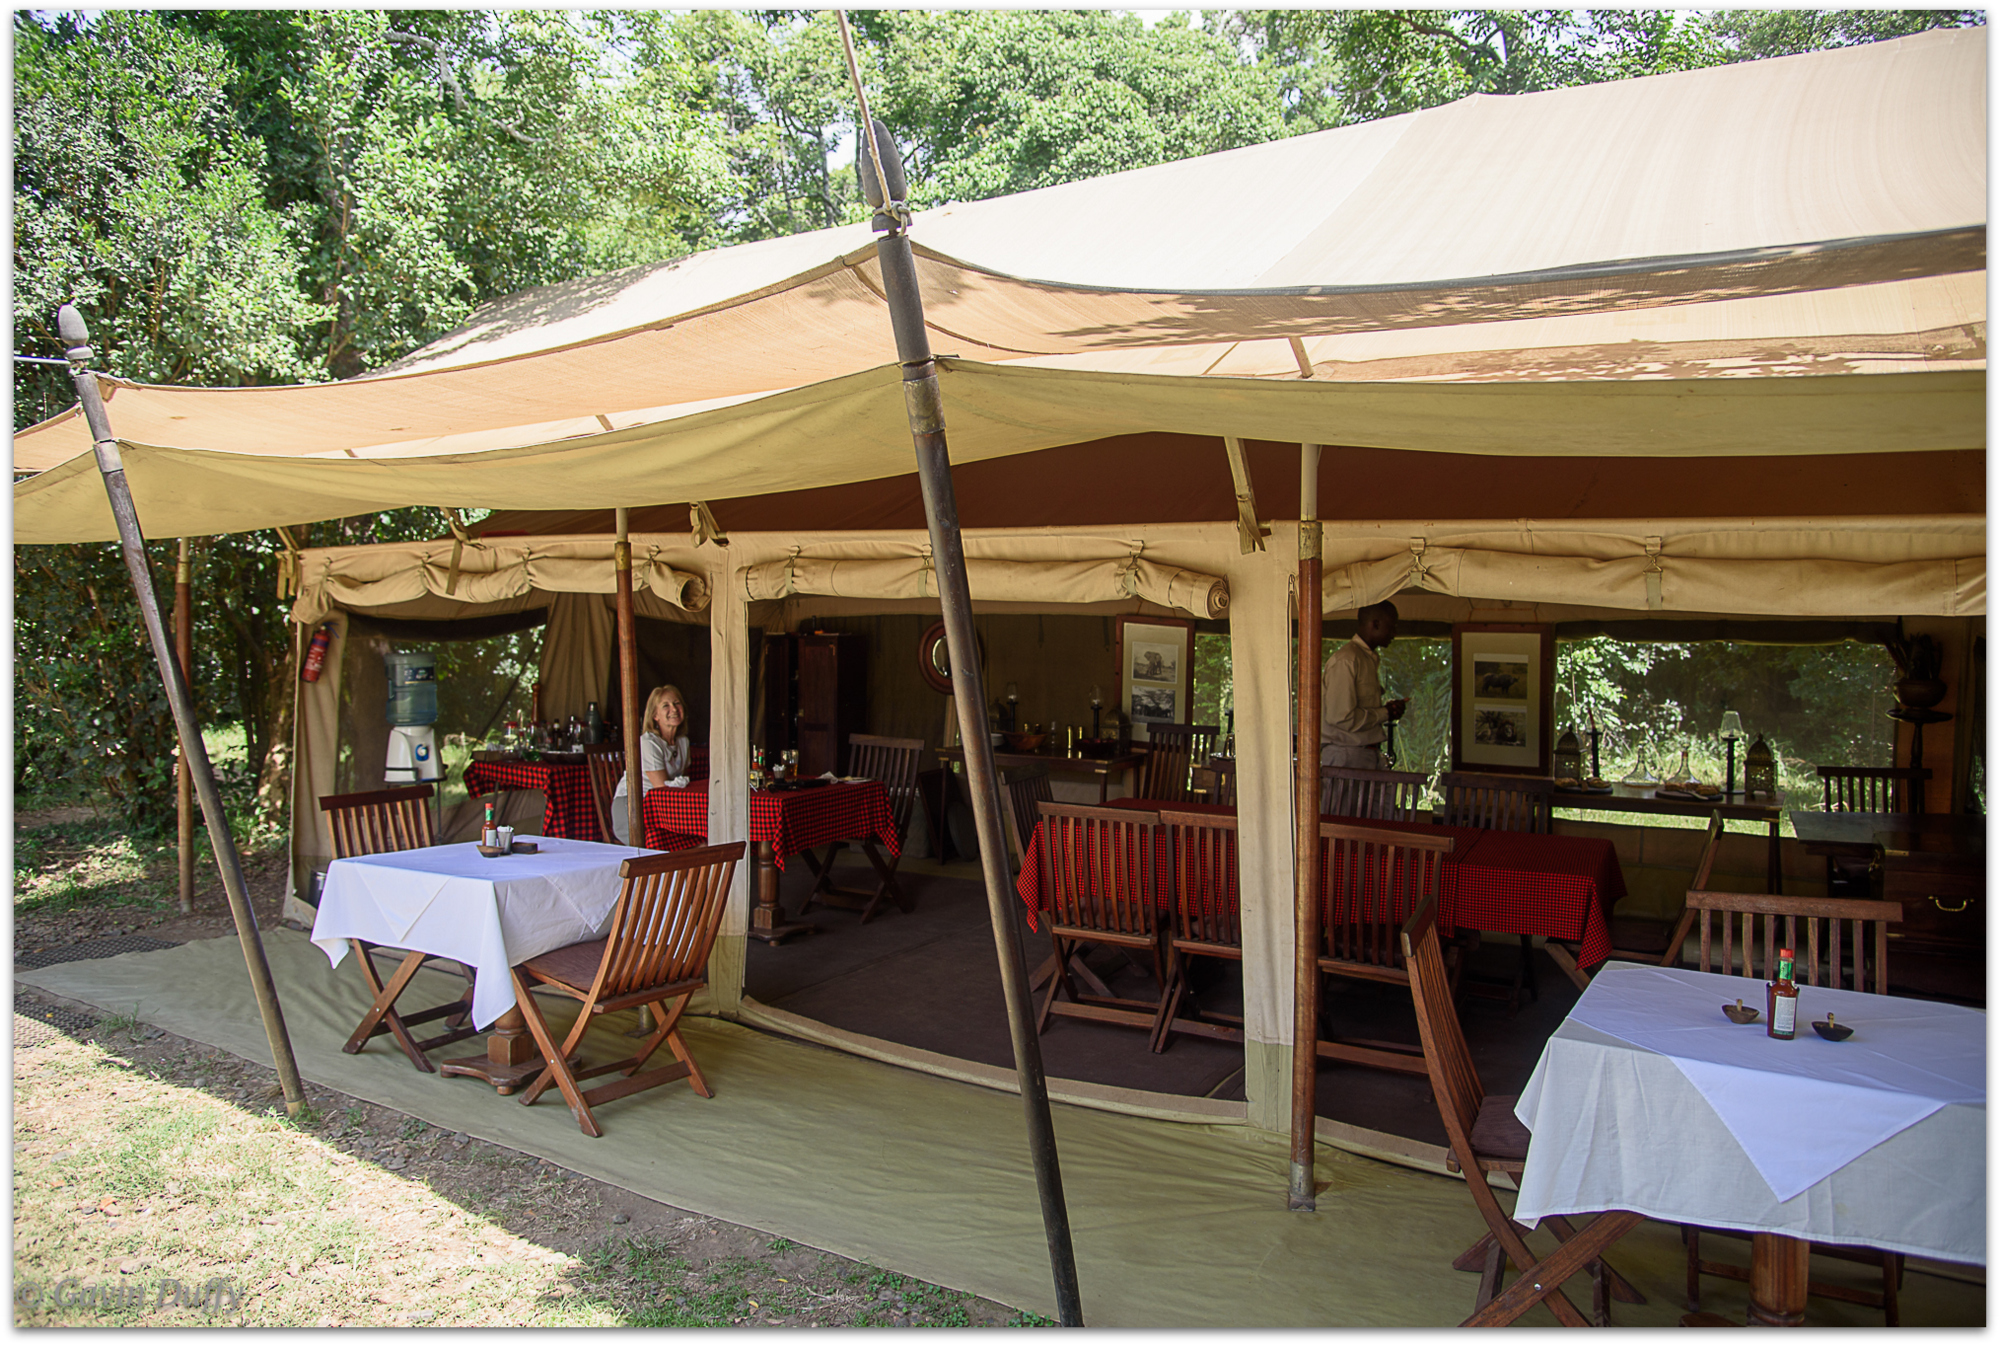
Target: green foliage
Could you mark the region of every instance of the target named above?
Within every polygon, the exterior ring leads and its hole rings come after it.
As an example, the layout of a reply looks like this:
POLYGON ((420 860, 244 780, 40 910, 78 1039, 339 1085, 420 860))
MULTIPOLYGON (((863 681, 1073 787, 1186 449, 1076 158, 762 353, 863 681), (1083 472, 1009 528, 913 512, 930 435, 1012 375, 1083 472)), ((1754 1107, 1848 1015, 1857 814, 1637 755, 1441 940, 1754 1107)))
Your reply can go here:
POLYGON ((1720 11, 1703 16, 1701 24, 1714 39, 1726 49, 1730 61, 1762 59, 1899 38, 1938 28, 1977 26, 1985 24, 1984 10, 1849 10, 1769 9, 1720 11))
POLYGON ((1103 11, 879 11, 865 17, 883 88, 871 108, 901 135, 916 205, 972 200, 1068 182, 1266 141, 1285 133, 1272 81, 1262 70, 1244 63, 1225 39, 1179 20, 1146 28, 1135 14, 1103 11))
MULTIPOLYGON (((16 646, 14 793, 117 805, 137 830, 148 831, 170 826, 174 814, 173 789, 175 730, 164 687, 156 672, 122 556, 114 546, 17 547, 13 557, 16 646)), ((155 584, 155 595, 170 612, 172 587, 155 584)), ((162 547, 154 546, 153 569, 159 575, 162 547)))
MULTIPOLYGON (((1633 770, 1642 749, 1654 775, 1677 767, 1684 749, 1696 775, 1720 781, 1726 758, 1716 734, 1724 710, 1737 709, 1751 736, 1764 736, 1781 761, 1781 784, 1794 806, 1816 806, 1820 790, 1814 770, 1820 764, 1883 764, 1891 760, 1894 666, 1886 650, 1876 645, 1775 646, 1719 641, 1692 643, 1621 641, 1600 637, 1558 641, 1553 734, 1575 727, 1588 762, 1587 724, 1596 715, 1601 773, 1614 781, 1633 770)), ((1396 735, 1397 770, 1423 771, 1432 781, 1450 767, 1451 647, 1447 639, 1401 637, 1383 651, 1380 672, 1385 698, 1411 698, 1396 735)), ((1330 639, 1323 644, 1322 663, 1341 643, 1330 639)), ((1747 743, 1736 750, 1739 782, 1747 743)))
POLYGON ((1925 29, 1983 23, 1979 11, 1784 11, 1304 9, 1205 13, 1205 23, 1249 51, 1280 88, 1287 126, 1294 132, 1318 130, 1419 110, 1477 94, 1517 94, 1690 69, 1910 35, 1925 29))
MULTIPOLYGON (((100 13, 86 29, 67 16, 43 27, 24 11, 16 14, 14 293, 15 348, 24 353, 59 354, 54 315, 61 303, 75 302, 87 313, 100 368, 141 381, 225 385, 301 379, 310 373, 297 343, 313 312, 295 281, 295 259, 285 219, 260 200, 262 148, 234 128, 226 95, 229 62, 215 47, 172 29, 154 12, 113 10, 100 13)), ((58 368, 16 372, 15 427, 20 428, 74 403, 68 376, 58 368)))

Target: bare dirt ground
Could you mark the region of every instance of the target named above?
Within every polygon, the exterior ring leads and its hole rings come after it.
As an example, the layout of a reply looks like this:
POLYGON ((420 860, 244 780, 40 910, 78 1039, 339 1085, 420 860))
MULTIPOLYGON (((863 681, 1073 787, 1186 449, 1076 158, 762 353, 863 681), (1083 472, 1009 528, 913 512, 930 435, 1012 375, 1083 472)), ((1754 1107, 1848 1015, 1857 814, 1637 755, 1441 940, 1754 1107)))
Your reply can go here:
MULTIPOLYGON (((16 1325, 451 1326, 964 1326, 1049 1324, 1042 1318, 668 1205, 324 1088, 307 1085, 308 1114, 284 1120, 273 1072, 213 1048, 23 988, 14 1019, 16 1325)), ((132 934, 176 941, 235 934, 211 864, 190 916, 176 910, 172 848, 135 844, 87 818, 25 814, 17 818, 14 934, 17 959, 91 940, 132 934)), ((284 888, 283 853, 249 852, 244 875, 261 926, 275 926, 284 888)))

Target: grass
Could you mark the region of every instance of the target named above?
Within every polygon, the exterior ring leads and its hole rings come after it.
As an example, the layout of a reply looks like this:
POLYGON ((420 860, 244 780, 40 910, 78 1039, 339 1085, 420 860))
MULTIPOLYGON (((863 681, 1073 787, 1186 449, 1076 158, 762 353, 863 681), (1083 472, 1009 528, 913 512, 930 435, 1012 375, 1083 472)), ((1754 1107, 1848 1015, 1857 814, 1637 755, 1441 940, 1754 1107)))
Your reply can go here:
POLYGON ((659 1231, 602 1234, 612 1191, 545 1162, 310 1086, 306 1110, 287 1121, 268 1070, 148 1027, 133 1013, 99 1021, 87 1041, 25 1039, 15 1054, 15 1326, 368 1326, 680 1327, 763 1325, 1049 1325, 1046 1319, 701 1216, 680 1217, 659 1231))
POLYGON ((57 915, 88 907, 112 906, 165 916, 177 903, 174 839, 134 834, 109 821, 89 820, 59 823, 16 834, 13 867, 15 916, 57 915))
POLYGON ((615 1325, 617 1316, 576 1302, 575 1260, 511 1236, 491 1221, 326 1146, 310 1119, 293 1122, 228 1105, 196 1088, 167 1082, 173 1074, 208 1075, 206 1059, 188 1054, 172 1068, 137 1069, 96 1045, 65 1040, 16 1054, 16 1326, 237 1325, 300 1327, 319 1325, 615 1325), (445 1254, 412 1258, 412 1243, 429 1240, 445 1254), (229 1291, 184 1301, 195 1287, 218 1285, 229 1291), (76 1302, 86 1288, 104 1290, 90 1302, 76 1302))

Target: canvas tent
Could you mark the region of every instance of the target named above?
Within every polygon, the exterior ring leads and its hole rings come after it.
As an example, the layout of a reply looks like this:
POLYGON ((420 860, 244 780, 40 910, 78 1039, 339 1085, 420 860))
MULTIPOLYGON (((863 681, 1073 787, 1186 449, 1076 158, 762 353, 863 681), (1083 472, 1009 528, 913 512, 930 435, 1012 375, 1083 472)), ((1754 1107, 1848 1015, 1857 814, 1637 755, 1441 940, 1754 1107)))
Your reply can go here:
MULTIPOLYGON (((917 216, 920 272, 940 373, 977 602, 1210 612, 1226 591, 1238 711, 1250 1119, 1281 1129, 1290 1012, 1289 623, 1294 537, 1279 523, 1262 552, 1241 549, 1258 520, 1296 516, 1298 443, 1327 445, 1320 482, 1328 611, 1404 591, 1420 614, 1683 620, 1984 616, 1985 40, 1964 29, 1852 49, 1512 98, 1475 98, 1421 113, 917 216)), ((111 383, 106 392, 142 521, 155 538, 270 526, 413 504, 545 511, 533 532, 451 558, 452 544, 303 557, 299 616, 419 603, 427 616, 609 589, 608 508, 662 505, 642 522, 653 599, 672 605, 706 591, 715 777, 742 780, 752 623, 819 610, 918 610, 929 599, 900 382, 864 225, 754 244, 513 297, 408 360, 364 378, 319 387, 203 390, 111 383), (698 500, 730 531, 729 548, 700 544, 677 521, 698 500)), ((16 437, 16 541, 109 538, 111 521, 77 420, 61 416, 16 437)), ((718 998, 739 994, 747 892, 738 891, 716 958, 718 998)), ((711 838, 742 837, 748 808, 740 789, 711 792, 711 838)))

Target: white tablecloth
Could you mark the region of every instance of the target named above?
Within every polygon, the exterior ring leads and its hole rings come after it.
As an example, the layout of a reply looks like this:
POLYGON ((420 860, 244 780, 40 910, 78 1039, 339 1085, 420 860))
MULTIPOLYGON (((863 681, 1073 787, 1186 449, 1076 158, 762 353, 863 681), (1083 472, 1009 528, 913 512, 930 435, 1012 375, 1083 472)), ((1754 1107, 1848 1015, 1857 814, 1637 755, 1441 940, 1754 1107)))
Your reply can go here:
POLYGON ((515 1005, 510 967, 538 954, 604 934, 621 886, 617 870, 625 858, 652 853, 636 848, 542 836, 539 854, 485 858, 469 843, 336 860, 329 867, 311 937, 335 967, 348 952, 348 938, 428 952, 464 963, 475 971, 473 1022, 483 1028, 515 1005))
POLYGON ((1515 1110, 1533 1136, 1515 1216, 1528 1225, 1549 1214, 1625 1209, 1668 1220, 1874 1246, 1976 1264, 1985 1262, 1985 1014, 1954 1006, 1802 986, 1800 1038, 1775 1042, 1759 1025, 1733 1026, 1719 1010, 1739 996, 1761 1008, 1762 983, 1738 977, 1610 964, 1548 1044, 1515 1110), (1845 1043, 1825 1043, 1805 1023, 1830 1008, 1857 1033, 1845 1043), (1783 1199, 1765 1170, 1779 1173, 1783 1199))

